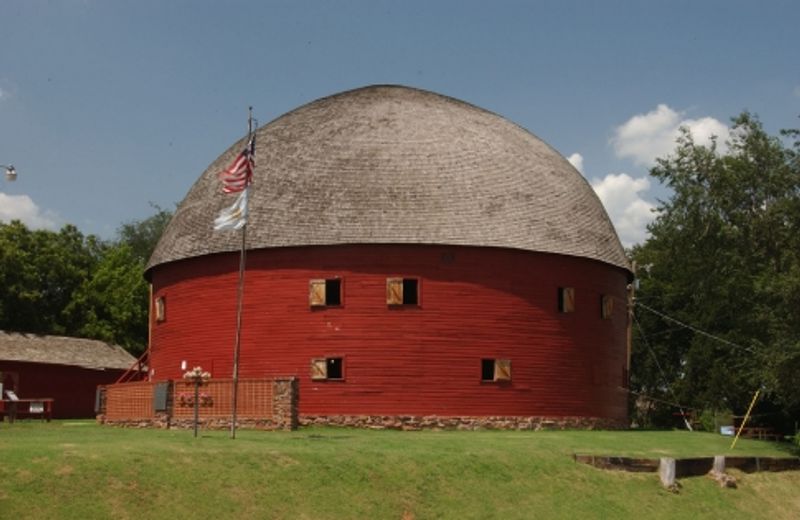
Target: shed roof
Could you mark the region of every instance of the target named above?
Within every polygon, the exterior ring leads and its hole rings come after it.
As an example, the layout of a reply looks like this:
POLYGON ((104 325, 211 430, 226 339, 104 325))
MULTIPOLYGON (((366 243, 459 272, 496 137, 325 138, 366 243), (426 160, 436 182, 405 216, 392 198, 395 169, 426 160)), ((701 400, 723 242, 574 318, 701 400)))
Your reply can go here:
MULTIPOLYGON (((249 249, 292 246, 386 243, 461 245, 511 248, 591 258, 629 270, 628 261, 608 215, 590 185, 565 158, 533 134, 498 115, 459 100, 422 90, 399 86, 370 86, 323 98, 295 109, 256 130, 256 164, 250 198, 247 240, 249 249)), ((213 221, 221 209, 232 204, 233 196, 222 195, 218 175, 245 146, 245 137, 219 156, 195 183, 177 209, 148 263, 148 271, 162 263, 216 253, 237 251, 241 240, 236 232, 213 232, 213 221)))
POLYGON ((9 361, 42 363, 75 366, 90 369, 128 369, 136 362, 136 358, 119 346, 97 340, 69 337, 10 332, 0 331, 0 361, 9 361))

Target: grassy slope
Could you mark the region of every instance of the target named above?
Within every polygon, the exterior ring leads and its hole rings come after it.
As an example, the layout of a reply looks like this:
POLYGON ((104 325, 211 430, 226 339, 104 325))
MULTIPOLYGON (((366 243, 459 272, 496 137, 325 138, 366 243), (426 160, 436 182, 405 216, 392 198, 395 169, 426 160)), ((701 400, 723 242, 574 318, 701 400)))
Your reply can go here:
MULTIPOLYGON (((0 424, 0 518, 377 518, 591 518, 796 518, 800 517, 800 472, 740 475, 740 489, 724 490, 705 477, 686 479, 678 496, 662 490, 655 475, 603 471, 572 462, 572 452, 645 456, 703 456, 726 453, 730 440, 714 434, 671 432, 410 432, 315 429, 275 433, 240 431, 236 441, 229 440, 226 432, 203 432, 199 440, 184 431, 126 430, 99 427, 91 423, 57 422, 48 425, 30 423, 0 424)), ((775 456, 790 455, 771 443, 740 440, 736 454, 775 456)))

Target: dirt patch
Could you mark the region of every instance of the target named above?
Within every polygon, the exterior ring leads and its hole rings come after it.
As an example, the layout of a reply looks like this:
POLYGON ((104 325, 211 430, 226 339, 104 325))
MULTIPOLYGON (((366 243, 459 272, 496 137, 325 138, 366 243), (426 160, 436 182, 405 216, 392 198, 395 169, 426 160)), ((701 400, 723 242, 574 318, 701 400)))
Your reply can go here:
POLYGON ((288 467, 298 465, 299 461, 291 457, 281 453, 277 452, 271 452, 270 454, 276 464, 281 467, 288 467))
POLYGON ((58 468, 53 472, 57 476, 65 476, 70 475, 74 473, 74 469, 73 467, 69 465, 65 465, 58 468))

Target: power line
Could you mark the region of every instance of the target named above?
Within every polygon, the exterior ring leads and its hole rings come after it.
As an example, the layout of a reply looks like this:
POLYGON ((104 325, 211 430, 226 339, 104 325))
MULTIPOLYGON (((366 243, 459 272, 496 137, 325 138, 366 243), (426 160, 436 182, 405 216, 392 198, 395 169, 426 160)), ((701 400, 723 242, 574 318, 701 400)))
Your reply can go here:
MULTIPOLYGON (((674 390, 670 385, 666 376, 666 375, 659 362, 645 335, 637 316, 636 313, 632 313, 633 317, 644 343, 650 352, 661 375, 664 383, 677 403, 678 399, 675 393, 674 390)), ((694 431, 687 419, 683 407, 680 405, 676 405, 680 412, 686 426, 689 431, 694 431)))
POLYGON ((627 391, 627 392, 636 396, 644 398, 648 400, 676 407, 680 409, 684 409, 697 412, 702 411, 704 409, 684 405, 674 402, 658 398, 639 392, 629 389, 622 389, 627 391))
POLYGON ((742 349, 752 354, 757 354, 754 349, 735 343, 707 332, 669 316, 644 304, 639 301, 635 301, 634 304, 658 316, 667 321, 674 323, 701 335, 735 348, 742 349))

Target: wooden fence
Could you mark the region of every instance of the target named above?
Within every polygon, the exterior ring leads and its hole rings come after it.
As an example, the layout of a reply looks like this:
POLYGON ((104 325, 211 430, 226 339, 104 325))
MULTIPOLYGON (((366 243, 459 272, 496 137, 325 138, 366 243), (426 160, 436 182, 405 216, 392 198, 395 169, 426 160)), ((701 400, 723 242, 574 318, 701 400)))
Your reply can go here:
MULTIPOLYGON (((273 381, 264 379, 239 379, 237 406, 237 416, 241 418, 260 418, 271 417, 273 410, 273 381)), ((212 417, 227 417, 232 415, 232 393, 233 389, 232 380, 218 380, 205 381, 199 388, 199 414, 201 418, 212 417)), ((194 383, 177 380, 174 384, 174 398, 175 402, 172 417, 184 419, 192 418, 194 411, 194 383)))
MULTIPOLYGON (((195 407, 195 383, 181 380, 156 382, 131 382, 98 387, 96 406, 97 420, 104 424, 145 427, 188 427, 193 422, 195 407)), ((238 384, 237 421, 240 425, 268 429, 294 429, 297 425, 297 381, 293 378, 276 379, 240 379, 238 384)), ((204 426, 212 428, 224 428, 229 426, 232 415, 233 379, 212 379, 199 386, 196 399, 199 419, 204 426)))
POLYGON ((108 420, 115 421, 138 420, 149 420, 155 417, 153 396, 156 383, 143 381, 144 382, 132 382, 101 387, 105 389, 105 415, 108 420))

